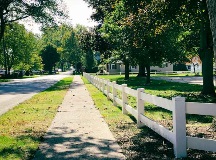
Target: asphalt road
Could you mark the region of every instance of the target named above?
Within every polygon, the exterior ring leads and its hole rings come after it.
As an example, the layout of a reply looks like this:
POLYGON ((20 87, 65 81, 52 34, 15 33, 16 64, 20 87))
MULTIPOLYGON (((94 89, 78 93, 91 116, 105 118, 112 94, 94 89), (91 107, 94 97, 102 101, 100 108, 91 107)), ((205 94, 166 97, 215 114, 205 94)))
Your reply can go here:
POLYGON ((8 82, 0 83, 0 115, 4 114, 5 113, 12 108, 22 102, 30 98, 34 95, 48 88, 60 80, 68 76, 69 75, 71 75, 71 72, 65 72, 57 75, 53 75, 43 76, 35 78, 21 79, 13 80, 10 82, 8 82))

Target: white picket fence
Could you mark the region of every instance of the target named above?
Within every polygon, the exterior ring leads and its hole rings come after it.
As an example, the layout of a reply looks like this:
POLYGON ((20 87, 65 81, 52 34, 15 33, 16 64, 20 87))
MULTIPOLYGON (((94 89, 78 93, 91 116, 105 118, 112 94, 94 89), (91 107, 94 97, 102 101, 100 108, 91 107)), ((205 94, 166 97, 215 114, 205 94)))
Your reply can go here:
POLYGON ((136 90, 128 88, 126 84, 119 85, 115 82, 110 82, 109 80, 101 79, 96 76, 91 75, 87 73, 84 73, 84 77, 90 82, 104 93, 108 98, 112 100, 114 105, 120 105, 122 108, 122 113, 125 114, 129 113, 133 115, 137 120, 137 127, 147 126, 156 132, 169 141, 174 145, 174 151, 176 158, 187 157, 187 148, 202 150, 207 151, 216 152, 216 140, 194 137, 186 136, 186 114, 190 114, 207 115, 216 116, 216 103, 207 103, 185 102, 185 97, 176 97, 171 100, 159 97, 145 93, 144 88, 139 88, 136 90), (159 107, 163 108, 167 110, 172 111, 173 119, 173 131, 171 131, 154 121, 148 118, 144 115, 145 109, 144 105, 144 101, 151 103, 159 107), (132 96, 136 98, 136 109, 127 104, 128 99, 128 95, 132 96), (120 91, 122 96, 120 100, 117 95, 117 91, 120 91))

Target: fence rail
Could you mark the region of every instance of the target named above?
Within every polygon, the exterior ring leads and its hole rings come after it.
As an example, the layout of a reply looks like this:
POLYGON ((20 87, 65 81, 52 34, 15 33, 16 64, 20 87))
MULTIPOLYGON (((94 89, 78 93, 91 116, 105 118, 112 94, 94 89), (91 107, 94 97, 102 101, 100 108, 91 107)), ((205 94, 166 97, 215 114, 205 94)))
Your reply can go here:
POLYGON ((101 79, 95 76, 85 73, 84 74, 85 78, 103 92, 107 97, 107 98, 112 100, 114 105, 118 105, 122 107, 122 113, 125 114, 129 113, 133 115, 137 120, 137 126, 140 127, 144 125, 147 126, 153 130, 172 143, 174 147, 174 151, 176 158, 187 157, 187 148, 216 152, 216 140, 194 137, 186 136, 186 114, 190 114, 207 115, 216 116, 216 104, 210 103, 205 103, 185 102, 185 97, 175 97, 170 100, 152 95, 145 93, 143 88, 139 88, 136 90, 129 88, 126 84, 120 85, 116 84, 116 82, 111 82, 108 80, 101 79), (154 121, 150 119, 144 115, 144 102, 148 102, 170 111, 172 111, 173 123, 173 131, 168 130, 168 129, 154 121), (136 108, 134 108, 128 104, 128 95, 132 96, 136 98, 136 108), (121 100, 117 95, 117 91, 121 91, 121 100))

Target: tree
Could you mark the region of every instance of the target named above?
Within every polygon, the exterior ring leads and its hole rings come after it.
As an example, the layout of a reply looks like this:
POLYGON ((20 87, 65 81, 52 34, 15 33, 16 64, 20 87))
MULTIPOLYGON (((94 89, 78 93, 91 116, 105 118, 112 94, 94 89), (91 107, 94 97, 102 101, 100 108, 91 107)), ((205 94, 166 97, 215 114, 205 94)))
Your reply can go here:
POLYGON ((60 61, 58 64, 59 66, 62 70, 63 71, 66 69, 64 68, 69 66, 66 64, 74 65, 74 66, 81 61, 81 49, 79 45, 78 39, 78 35, 76 32, 76 27, 75 30, 72 26, 64 24, 56 27, 48 27, 43 29, 43 32, 41 40, 43 48, 44 47, 48 45, 52 45, 57 48, 57 50, 60 55, 60 61))
POLYGON ((81 61, 81 48, 80 48, 78 40, 75 32, 74 29, 71 29, 69 33, 68 31, 68 34, 64 34, 66 35, 64 36, 62 41, 63 45, 62 46, 63 50, 63 54, 62 55, 61 60, 66 61, 67 61, 74 66, 81 61))
POLYGON ((213 41, 213 45, 214 47, 213 46, 214 51, 215 63, 216 66, 216 15, 215 17, 216 13, 216 1, 214 0, 206 0, 207 5, 209 14, 210 24, 212 33, 213 41))
POLYGON ((1 54, 0 56, 2 60, 3 65, 9 75, 11 69, 28 70, 33 66, 33 63, 37 63, 36 62, 40 64, 41 62, 38 56, 37 52, 36 43, 37 45, 37 40, 32 33, 26 31, 24 26, 17 23, 12 23, 6 27, 5 34, 3 41, 3 46, 0 47, 2 52, 5 54, 3 55, 1 54))
POLYGON ((63 7, 61 6, 62 0, 27 0, 29 1, 21 0, 0 0, 0 40, 3 38, 5 30, 6 25, 16 21, 30 17, 34 19, 36 22, 40 22, 41 23, 45 26, 49 26, 53 24, 57 19, 62 20, 65 16, 65 12, 63 7))
POLYGON ((103 24, 104 20, 104 19, 107 15, 107 14, 112 12, 114 10, 114 6, 116 2, 116 0, 83 0, 86 2, 96 11, 92 14, 91 18, 99 23, 103 24))
POLYGON ((55 69, 55 67, 56 63, 60 60, 60 56, 58 52, 57 53, 57 49, 50 45, 46 46, 41 52, 42 62, 44 65, 44 69, 48 71, 49 71, 50 75, 51 74, 53 69, 55 69))
POLYGON ((94 46, 93 43, 93 33, 90 29, 90 31, 84 30, 82 30, 80 35, 79 36, 79 44, 83 52, 83 64, 82 62, 83 66, 81 67, 85 67, 86 72, 93 72, 93 68, 95 67, 94 52, 93 47, 94 46))
MULTIPOLYGON (((210 28, 208 14, 206 5, 206 1, 196 1, 190 0, 174 1, 170 0, 166 1, 140 1, 136 0, 134 1, 124 0, 128 6, 128 11, 133 10, 131 15, 129 18, 129 22, 126 19, 126 23, 130 24, 131 20, 138 19, 136 26, 141 26, 141 24, 144 24, 142 28, 147 28, 148 32, 143 31, 139 28, 136 30, 142 31, 138 34, 148 33, 144 35, 149 37, 149 42, 147 46, 151 46, 150 49, 157 47, 158 51, 164 48, 165 53, 165 57, 170 58, 174 57, 178 59, 178 54, 173 56, 172 52, 168 52, 174 47, 168 45, 172 44, 169 39, 165 37, 163 40, 170 42, 165 45, 152 45, 156 42, 161 40, 153 37, 158 35, 162 38, 164 38, 159 35, 165 35, 171 31, 175 35, 177 40, 181 34, 187 31, 192 32, 198 37, 200 37, 199 41, 195 40, 190 41, 191 46, 199 48, 199 57, 201 58, 203 67, 203 86, 202 93, 204 94, 215 95, 215 91, 213 83, 213 64, 212 39, 210 33, 210 28), (132 14, 137 12, 139 14, 132 14)), ((187 51, 182 50, 182 46, 174 41, 175 46, 180 52, 183 51, 181 56, 187 55, 187 51)), ((146 38, 141 38, 142 36, 136 36, 142 41, 146 43, 146 38)), ((152 54, 157 53, 159 52, 149 52, 152 54)), ((159 54, 157 58, 161 57, 159 54)), ((152 60, 152 58, 149 59, 152 60)))

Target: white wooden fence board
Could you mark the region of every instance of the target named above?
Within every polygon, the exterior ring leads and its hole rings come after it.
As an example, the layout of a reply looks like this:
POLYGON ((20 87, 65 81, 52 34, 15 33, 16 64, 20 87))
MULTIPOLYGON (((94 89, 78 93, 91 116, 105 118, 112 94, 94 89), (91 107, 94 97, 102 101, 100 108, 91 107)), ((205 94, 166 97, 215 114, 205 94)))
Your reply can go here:
POLYGON ((186 113, 191 114, 207 115, 209 115, 216 116, 216 103, 202 103, 190 102, 186 102, 186 113))
POLYGON ((153 104, 168 110, 172 111, 173 109, 172 105, 173 105, 172 101, 161 97, 159 97, 145 93, 141 93, 141 99, 150 103, 154 103, 153 104))
POLYGON ((107 85, 111 87, 112 87, 112 82, 108 82, 108 84, 107 85))
POLYGON ((137 90, 132 89, 128 87, 125 87, 125 91, 126 93, 135 97, 137 96, 137 90))
POLYGON ((148 118, 143 115, 140 115, 140 119, 142 123, 150 128, 159 134, 166 139, 172 143, 174 143, 174 136, 173 132, 170 131, 161 125, 154 121, 148 118))
POLYGON ((121 91, 122 90, 122 86, 117 84, 114 84, 114 86, 116 89, 121 91))
POLYGON ((136 110, 132 107, 129 105, 125 105, 125 109, 137 119, 137 113, 138 115, 137 111, 138 110, 136 110))
POLYGON ((117 97, 115 97, 115 100, 121 107, 123 103, 122 100, 117 97))
POLYGON ((104 94, 107 95, 107 90, 104 90, 104 94))
POLYGON ((187 136, 187 147, 190 148, 194 149, 203 150, 207 151, 216 152, 216 140, 208 139, 193 137, 191 137, 187 136))
POLYGON ((109 98, 112 99, 113 95, 112 93, 109 93, 109 98))

